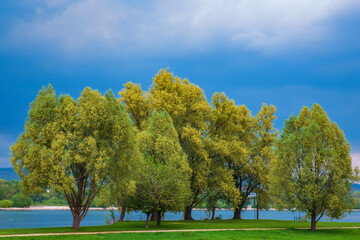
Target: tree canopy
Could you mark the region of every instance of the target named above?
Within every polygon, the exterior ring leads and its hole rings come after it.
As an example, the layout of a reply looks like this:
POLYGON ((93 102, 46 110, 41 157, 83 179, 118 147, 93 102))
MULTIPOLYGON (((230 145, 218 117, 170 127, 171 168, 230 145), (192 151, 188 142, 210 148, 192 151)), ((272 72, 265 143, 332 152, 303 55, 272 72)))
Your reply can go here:
MULTIPOLYGON (((41 90, 36 98, 31 104, 27 120, 25 124, 25 132, 20 135, 15 144, 11 145, 11 162, 19 176, 26 191, 30 193, 39 193, 49 189, 64 192, 73 216, 73 229, 78 229, 81 221, 85 217, 92 202, 101 189, 108 184, 112 172, 126 165, 134 151, 135 139, 131 122, 125 110, 110 91, 103 96, 96 90, 85 88, 77 102, 67 94, 57 97, 51 85, 41 90)), ((121 174, 116 176, 121 179, 121 174)))
POLYGON ((350 146, 343 133, 335 122, 331 122, 325 111, 318 104, 314 104, 311 110, 305 106, 298 116, 291 116, 285 123, 282 134, 276 144, 276 154, 277 156, 271 165, 271 193, 275 201, 276 206, 279 210, 284 208, 291 209, 296 208, 297 210, 306 212, 308 217, 311 217, 311 229, 315 232, 316 224, 324 214, 330 218, 340 218, 346 211, 350 211, 351 206, 347 200, 349 196, 352 181, 356 180, 358 175, 358 170, 353 171, 351 164, 350 150, 350 146))
POLYGON ((165 112, 158 112, 154 111, 151 116, 148 126, 145 131, 139 133, 138 138, 139 149, 143 156, 144 160, 143 165, 140 170, 135 193, 130 202, 130 207, 135 210, 140 210, 147 214, 147 228, 150 213, 158 212, 158 225, 160 225, 161 219, 161 215, 167 211, 180 212, 185 206, 190 194, 190 184, 189 179, 191 171, 188 164, 185 154, 180 146, 178 137, 174 127, 170 116, 165 112))

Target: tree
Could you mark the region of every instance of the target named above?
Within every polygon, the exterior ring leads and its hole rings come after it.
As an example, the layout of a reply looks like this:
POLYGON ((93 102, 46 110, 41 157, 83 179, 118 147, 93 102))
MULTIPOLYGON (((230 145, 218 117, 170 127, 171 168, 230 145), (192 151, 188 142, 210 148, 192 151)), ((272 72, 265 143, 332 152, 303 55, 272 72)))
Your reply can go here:
POLYGON ((140 85, 129 82, 125 84, 125 88, 119 92, 120 97, 120 101, 124 103, 125 107, 129 114, 134 124, 139 131, 143 131, 147 127, 149 118, 151 114, 152 110, 150 102, 151 96, 149 93, 143 92, 140 85))
POLYGON ((253 117, 248 109, 243 105, 235 105, 234 101, 227 98, 224 93, 216 93, 213 97, 212 106, 213 104, 212 116, 207 134, 207 139, 209 139, 209 150, 212 161, 212 166, 221 165, 228 167, 228 172, 232 174, 232 182, 239 196, 236 202, 233 201, 234 211, 234 219, 241 219, 241 211, 247 202, 249 195, 262 185, 267 185, 268 180, 269 162, 273 157, 273 147, 277 132, 274 127, 276 107, 263 104, 260 113, 253 117))
MULTIPOLYGON (((137 132, 143 131, 147 128, 150 116, 152 111, 151 98, 150 94, 142 90, 140 85, 129 82, 125 84, 124 88, 119 92, 120 98, 119 100, 123 103, 126 109, 130 116, 133 123, 136 128, 137 132)), ((129 199, 134 194, 135 186, 135 182, 138 177, 138 173, 136 172, 139 168, 139 166, 134 166, 129 169, 130 174, 128 175, 131 179, 117 179, 115 183, 110 187, 111 193, 110 199, 117 205, 119 210, 121 213, 119 221, 123 221, 126 211, 131 211, 128 207, 129 203, 129 199)), ((153 220, 157 220, 154 214, 152 216, 153 220)), ((138 163, 138 161, 134 161, 134 163, 138 163)))
POLYGON ((138 150, 137 145, 132 156, 129 156, 128 160, 129 160, 126 164, 122 164, 122 166, 118 166, 114 172, 113 170, 113 176, 109 186, 99 195, 102 197, 101 202, 109 206, 113 204, 118 207, 118 211, 120 212, 120 217, 118 221, 120 222, 124 221, 125 216, 126 212, 130 213, 128 212, 132 209, 129 209, 131 199, 135 192, 136 187, 136 183, 140 177, 139 172, 141 168, 142 164, 140 152, 138 150), (117 177, 118 175, 122 176, 121 178, 117 177))
MULTIPOLYGON (((46 88, 44 86, 36 98, 31 104, 27 120, 25 124, 25 132, 20 135, 15 144, 11 145, 11 162, 22 181, 25 191, 32 193, 40 193, 48 189, 64 192, 73 217, 73 229, 78 229, 96 195, 110 182, 110 176, 114 176, 119 166, 125 166, 134 152, 135 137, 129 117, 119 101, 114 96, 111 91, 102 96, 98 91, 85 88, 77 102, 67 94, 57 97, 51 85, 46 88)), ((118 179, 123 176, 117 175, 118 179)))
POLYGON ((192 220, 191 213, 192 209, 200 200, 199 195, 203 193, 207 187, 208 180, 208 176, 210 172, 210 161, 204 140, 204 136, 210 115, 211 108, 207 101, 203 91, 201 88, 189 82, 189 80, 176 77, 166 69, 161 69, 158 74, 154 77, 152 87, 150 90, 152 105, 155 110, 160 111, 165 110, 171 117, 182 148, 186 155, 188 163, 192 171, 190 179, 191 193, 186 205, 184 213, 184 220, 192 220))
POLYGON ((234 214, 234 219, 241 219, 241 212, 248 200, 250 193, 259 192, 260 188, 263 196, 264 195, 269 183, 269 169, 270 163, 274 157, 274 145, 278 132, 274 127, 274 124, 276 108, 272 105, 268 106, 264 103, 261 109, 256 116, 253 117, 251 129, 247 136, 241 136, 247 138, 245 141, 248 148, 248 153, 246 157, 245 162, 240 168, 235 169, 235 177, 237 180, 237 186, 241 194, 242 198, 237 207, 235 207, 234 214))
POLYGON ((277 156, 271 164, 271 193, 275 201, 275 207, 280 210, 285 208, 290 209, 296 208, 297 210, 306 212, 306 216, 311 218, 311 230, 315 231, 317 222, 325 215, 331 218, 340 218, 346 211, 350 211, 352 207, 346 203, 351 189, 351 182, 358 179, 358 169, 353 170, 351 165, 350 146, 343 133, 335 122, 331 122, 325 111, 318 104, 314 104, 311 110, 305 106, 298 116, 291 116, 285 123, 282 134, 276 144, 276 150, 277 156))
MULTIPOLYGON (((255 203, 253 207, 256 208, 256 219, 259 219, 259 210, 262 209, 268 209, 269 207, 270 201, 270 197, 268 189, 268 187, 266 187, 262 184, 261 184, 255 188, 254 193, 256 194, 255 197, 255 203)), ((265 184, 268 185, 268 184, 269 183, 265 184)))
POLYGON ((158 212, 157 225, 161 225, 161 216, 167 211, 179 212, 183 209, 190 194, 190 184, 189 179, 191 171, 188 164, 186 157, 179 143, 179 140, 170 116, 165 112, 158 113, 155 110, 152 114, 148 128, 138 135, 139 150, 143 154, 144 162, 140 175, 136 184, 136 190, 133 198, 130 202, 131 209, 140 210, 147 214, 147 221, 146 226, 147 228, 150 214, 154 212, 158 212))
POLYGON ((15 194, 15 195, 11 197, 12 205, 13 207, 17 207, 26 208, 30 207, 32 203, 32 200, 28 197, 24 196, 21 194, 15 194))
POLYGON ((243 131, 244 124, 240 124, 247 116, 243 114, 244 106, 236 106, 233 100, 228 99, 224 93, 215 93, 212 98, 212 108, 210 120, 206 131, 205 140, 210 160, 211 158, 210 173, 208 179, 208 187, 206 191, 207 206, 213 208, 213 214, 214 216, 215 203, 221 198, 225 199, 227 202, 231 202, 233 206, 236 206, 239 202, 241 198, 240 194, 235 185, 234 173, 235 173, 234 169, 228 166, 229 161, 237 166, 241 165, 247 150, 244 142, 236 136, 236 131, 243 131))
POLYGON ((7 200, 0 200, 0 208, 11 208, 13 203, 11 202, 13 201, 7 200))

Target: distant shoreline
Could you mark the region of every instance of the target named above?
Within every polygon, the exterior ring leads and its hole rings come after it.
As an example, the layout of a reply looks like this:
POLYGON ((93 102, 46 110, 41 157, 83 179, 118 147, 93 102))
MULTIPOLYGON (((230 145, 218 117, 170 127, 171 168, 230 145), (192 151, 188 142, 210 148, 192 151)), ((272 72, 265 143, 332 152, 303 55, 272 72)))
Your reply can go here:
MULTIPOLYGON (((7 208, 0 208, 0 211, 60 211, 69 210, 71 209, 67 206, 31 206, 28 208, 19 208, 15 207, 7 208)), ((90 210, 88 211, 108 211, 112 208, 110 207, 106 208, 96 207, 92 207, 88 209, 90 210)), ((216 208, 216 211, 220 211, 225 210, 233 211, 233 209, 231 208, 216 208)), ((208 209, 202 208, 193 208, 193 211, 205 211, 208 209)), ((256 208, 243 208, 243 211, 248 210, 256 210, 256 208)), ((268 208, 270 209, 266 209, 266 211, 277 211, 277 210, 273 208, 268 208)), ((354 209, 351 211, 360 211, 360 209, 354 209)))

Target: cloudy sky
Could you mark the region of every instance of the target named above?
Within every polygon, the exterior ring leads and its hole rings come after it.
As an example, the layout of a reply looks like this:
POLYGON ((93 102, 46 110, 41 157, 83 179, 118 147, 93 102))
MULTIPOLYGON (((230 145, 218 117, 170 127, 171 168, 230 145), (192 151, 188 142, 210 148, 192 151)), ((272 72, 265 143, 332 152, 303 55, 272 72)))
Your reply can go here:
POLYGON ((285 120, 292 114, 297 114, 304 105, 310 106, 317 102, 325 109, 332 120, 337 122, 351 144, 353 161, 360 165, 360 0, 354 0, 236 0, 217 1, 213 0, 154 1, 84 0, 75 1, 65 0, 0 0, 0 105, 1 109, 0 128, 0 167, 9 167, 9 147, 22 131, 30 103, 36 96, 42 85, 52 84, 58 93, 68 93, 77 98, 84 87, 89 86, 104 92, 109 89, 118 92, 128 80, 139 83, 147 90, 155 74, 162 68, 169 67, 172 72, 182 78, 186 78, 203 88, 208 100, 215 91, 224 92, 238 104, 244 104, 255 114, 260 108, 262 103, 274 104, 278 108, 276 128, 281 129, 285 120))

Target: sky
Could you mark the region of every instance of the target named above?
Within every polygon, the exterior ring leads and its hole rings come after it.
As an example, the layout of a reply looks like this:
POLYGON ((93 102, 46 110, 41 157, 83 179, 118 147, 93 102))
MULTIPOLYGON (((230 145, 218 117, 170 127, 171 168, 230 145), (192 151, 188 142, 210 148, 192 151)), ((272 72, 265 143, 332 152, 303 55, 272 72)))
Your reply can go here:
POLYGON ((0 0, 0 168, 10 167, 9 147, 24 130, 24 123, 31 103, 43 85, 51 83, 58 94, 68 93, 76 98, 87 85, 104 93, 110 88, 117 94, 128 80, 140 84, 146 90, 151 86, 152 79, 161 68, 168 68, 177 76, 188 79, 203 89, 209 101, 214 92, 224 92, 239 105, 244 104, 255 114, 260 110, 262 103, 273 104, 277 109, 276 127, 281 131, 285 120, 292 114, 298 114, 302 107, 318 103, 324 108, 331 120, 336 122, 343 131, 351 146, 353 165, 360 165, 360 0, 284 0, 198 0, 168 1, 72 0, 0 0))

